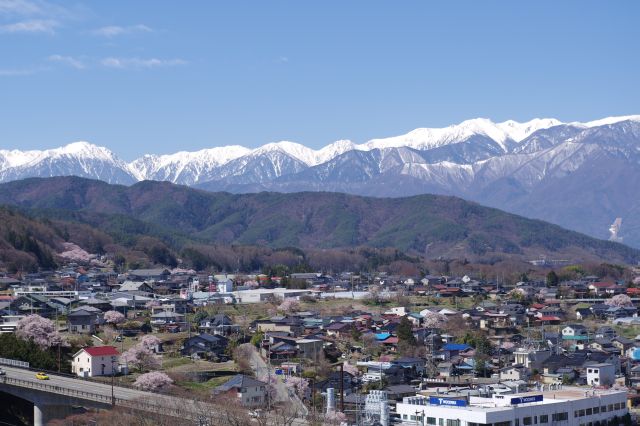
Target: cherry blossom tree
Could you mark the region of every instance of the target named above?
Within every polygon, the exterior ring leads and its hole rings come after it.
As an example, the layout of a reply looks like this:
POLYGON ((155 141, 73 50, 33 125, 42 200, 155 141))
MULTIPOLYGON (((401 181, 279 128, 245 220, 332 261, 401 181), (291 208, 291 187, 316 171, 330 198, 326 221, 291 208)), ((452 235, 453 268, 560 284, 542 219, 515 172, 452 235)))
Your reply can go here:
POLYGON ((423 322, 426 328, 440 328, 444 326, 447 321, 447 317, 444 315, 437 312, 427 311, 424 316, 423 322))
POLYGON ((327 425, 339 425, 346 421, 347 419, 346 415, 342 412, 336 411, 331 411, 325 415, 324 421, 323 423, 327 425))
POLYGON ((140 342, 139 345, 144 348, 151 350, 152 350, 156 347, 161 343, 161 340, 157 337, 153 335, 149 334, 142 337, 140 342))
POLYGON ((140 371, 160 369, 160 359, 149 349, 140 344, 139 344, 132 347, 121 355, 121 359, 140 371))
POLYGON ((151 391, 156 391, 160 389, 164 388, 172 384, 173 380, 166 374, 162 372, 156 371, 151 371, 153 372, 146 373, 139 376, 134 383, 134 386, 142 390, 151 391))
POLYGON ((51 320, 44 318, 37 314, 33 314, 20 319, 17 325, 16 336, 24 340, 31 340, 43 349, 44 349, 59 345, 64 346, 68 346, 68 344, 64 338, 58 333, 54 324, 51 320))
POLYGON ((277 307, 278 311, 285 313, 291 313, 299 311, 300 307, 300 305, 298 301, 292 298, 285 298, 283 302, 277 307))
POLYGON ((629 307, 633 306, 633 303, 630 297, 626 295, 622 294, 618 294, 604 301, 604 303, 610 306, 617 307, 629 307))
POLYGON ((121 313, 120 312, 111 310, 104 313, 104 321, 110 324, 117 325, 123 323, 125 320, 125 316, 121 313))
POLYGON ((118 333, 112 326, 105 326, 103 330, 103 340, 106 342, 110 342, 114 341, 118 333))
POLYGON ((294 388, 298 396, 302 399, 306 399, 308 395, 309 391, 309 382, 307 379, 295 376, 290 376, 292 377, 287 378, 286 382, 288 386, 290 386, 294 388))

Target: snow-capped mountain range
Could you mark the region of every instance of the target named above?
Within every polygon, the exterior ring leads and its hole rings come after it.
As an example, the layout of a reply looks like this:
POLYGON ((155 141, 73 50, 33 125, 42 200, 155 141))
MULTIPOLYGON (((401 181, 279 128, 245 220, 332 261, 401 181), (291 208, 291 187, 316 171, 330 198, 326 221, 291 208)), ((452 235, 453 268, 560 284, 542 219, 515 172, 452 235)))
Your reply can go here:
POLYGON ((148 154, 128 164, 109 150, 84 142, 76 142, 60 148, 38 151, 0 150, 0 182, 35 177, 74 175, 127 185, 144 180, 159 180, 199 187, 203 189, 237 192, 272 191, 334 191, 377 196, 403 196, 430 192, 459 196, 527 216, 540 218, 602 238, 607 237, 607 227, 617 217, 623 217, 622 234, 630 244, 640 247, 640 197, 640 143, 640 115, 608 118, 584 123, 564 123, 555 119, 536 119, 523 123, 510 120, 498 124, 483 118, 469 120, 444 128, 420 128, 400 136, 376 139, 359 144, 343 139, 316 150, 298 143, 286 141, 271 143, 252 149, 236 145, 165 155, 148 154))

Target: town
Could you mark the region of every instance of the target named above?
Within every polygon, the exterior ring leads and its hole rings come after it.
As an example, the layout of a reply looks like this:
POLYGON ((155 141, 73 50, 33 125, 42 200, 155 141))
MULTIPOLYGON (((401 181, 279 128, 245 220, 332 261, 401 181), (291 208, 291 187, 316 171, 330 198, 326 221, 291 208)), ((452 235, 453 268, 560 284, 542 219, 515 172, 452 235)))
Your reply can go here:
MULTIPOLYGON (((62 409, 33 396, 33 424, 82 424, 80 419, 117 419, 133 424, 137 411, 126 398, 143 398, 161 405, 164 397, 192 401, 154 419, 154 424, 178 424, 192 418, 195 424, 301 424, 474 426, 479 425, 601 425, 636 424, 636 406, 640 400, 640 321, 636 304, 640 298, 640 268, 628 268, 624 277, 590 275, 577 265, 543 269, 514 283, 476 278, 473 273, 457 276, 374 273, 290 273, 280 276, 257 273, 216 274, 179 268, 133 269, 117 273, 112 261, 95 259, 83 262, 69 262, 55 270, 0 276, 0 392, 25 400, 22 386, 40 385, 38 392, 47 393, 50 385, 73 387, 76 382, 89 392, 106 392, 108 410, 80 402, 62 409), (133 392, 132 397, 119 397, 114 389, 133 392)), ((150 418, 160 413, 151 407, 145 415, 150 418)))

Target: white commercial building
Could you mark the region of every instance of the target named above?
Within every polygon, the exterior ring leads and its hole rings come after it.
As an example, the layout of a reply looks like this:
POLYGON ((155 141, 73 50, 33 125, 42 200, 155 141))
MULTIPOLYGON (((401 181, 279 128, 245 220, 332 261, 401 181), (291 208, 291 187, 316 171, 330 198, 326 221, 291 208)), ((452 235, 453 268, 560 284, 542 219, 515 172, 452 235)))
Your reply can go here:
POLYGON ((603 423, 616 416, 621 417, 627 414, 626 401, 626 392, 609 390, 593 390, 589 388, 565 387, 561 389, 516 394, 498 395, 488 398, 482 397, 456 398, 437 396, 424 396, 406 397, 396 407, 396 411, 404 425, 469 426, 585 426, 603 423))

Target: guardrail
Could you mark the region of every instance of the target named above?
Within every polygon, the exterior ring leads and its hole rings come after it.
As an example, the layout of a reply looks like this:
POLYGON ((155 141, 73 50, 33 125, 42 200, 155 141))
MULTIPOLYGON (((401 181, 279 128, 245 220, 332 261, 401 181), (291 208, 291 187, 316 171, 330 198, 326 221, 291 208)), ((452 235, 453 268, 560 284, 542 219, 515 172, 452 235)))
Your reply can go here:
MULTIPOLYGON (((0 379, 0 383, 4 384, 11 385, 53 393, 60 395, 68 396, 91 401, 111 404, 114 401, 110 395, 97 394, 92 392, 87 392, 41 382, 37 382, 4 376, 0 379)), ((115 399, 115 403, 126 401, 121 399, 115 399)))
POLYGON ((22 368, 29 368, 30 363, 26 362, 17 360, 2 358, 0 358, 0 364, 1 364, 22 368))

